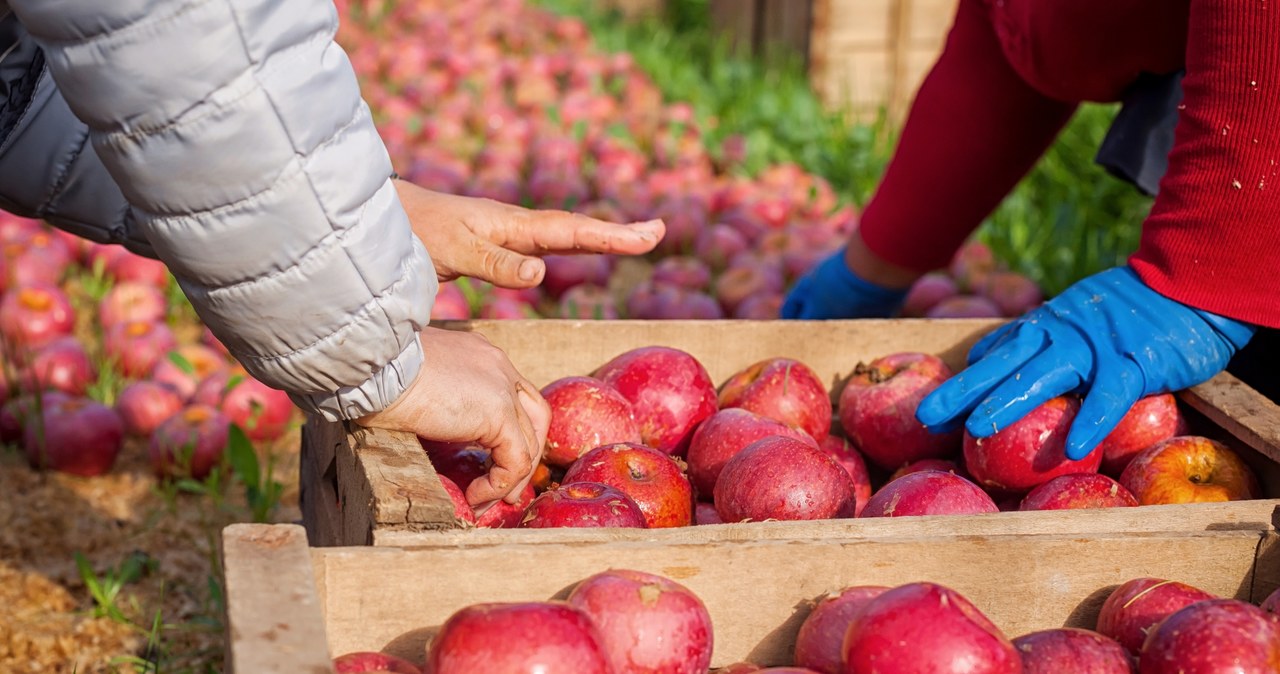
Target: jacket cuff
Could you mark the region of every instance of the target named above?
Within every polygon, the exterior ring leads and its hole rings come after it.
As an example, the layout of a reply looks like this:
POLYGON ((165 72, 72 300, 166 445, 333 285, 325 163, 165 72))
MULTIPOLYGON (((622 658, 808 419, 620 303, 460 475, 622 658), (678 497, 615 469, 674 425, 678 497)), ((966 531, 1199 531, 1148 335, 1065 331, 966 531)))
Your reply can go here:
POLYGON ((418 375, 424 359, 424 352, 419 339, 413 339, 401 353, 358 387, 344 387, 336 392, 319 394, 289 394, 294 403, 305 412, 318 415, 328 421, 353 420, 383 410, 392 404, 413 382, 418 375))

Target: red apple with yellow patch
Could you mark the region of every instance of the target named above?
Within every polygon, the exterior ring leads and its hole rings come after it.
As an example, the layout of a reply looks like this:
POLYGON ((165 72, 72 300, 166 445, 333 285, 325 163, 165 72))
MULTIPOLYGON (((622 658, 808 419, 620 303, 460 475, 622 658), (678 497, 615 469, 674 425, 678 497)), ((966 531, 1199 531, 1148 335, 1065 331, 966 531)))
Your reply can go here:
POLYGON ((1221 443, 1201 436, 1177 436, 1147 449, 1137 455, 1124 470, 1119 481, 1144 505, 1214 502, 1254 499, 1260 494, 1257 478, 1252 471, 1237 454, 1221 443))
POLYGON ((615 443, 592 449, 577 459, 566 472, 561 483, 565 485, 577 482, 596 482, 617 488, 636 502, 643 514, 648 528, 660 528, 688 526, 692 523, 693 490, 679 460, 655 449, 632 443, 615 443))

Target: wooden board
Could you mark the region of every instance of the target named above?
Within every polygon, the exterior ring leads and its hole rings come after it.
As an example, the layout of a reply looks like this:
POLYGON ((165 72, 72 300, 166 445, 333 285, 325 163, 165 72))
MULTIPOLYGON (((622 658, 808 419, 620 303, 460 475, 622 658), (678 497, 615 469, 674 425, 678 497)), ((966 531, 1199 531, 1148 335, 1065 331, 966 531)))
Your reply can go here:
MULTIPOLYGON (((1280 548, 1275 531, 1166 532, 1120 533, 1083 536, 1074 534, 930 535, 872 539, 831 537, 766 540, 726 540, 675 545, 644 542, 613 542, 404 549, 368 547, 312 549, 308 568, 300 536, 291 525, 246 525, 228 530, 227 539, 252 536, 253 541, 283 540, 260 531, 292 529, 288 547, 227 544, 227 574, 245 575, 240 556, 247 556, 260 574, 263 557, 279 560, 270 576, 295 578, 313 573, 332 655, 358 650, 381 650, 420 662, 433 631, 453 612, 472 603, 491 601, 537 601, 564 597, 576 582, 608 568, 630 568, 661 574, 683 583, 705 602, 715 627, 714 667, 740 660, 772 665, 788 664, 796 632, 813 602, 826 593, 857 584, 897 585, 921 581, 944 583, 969 598, 1009 636, 1059 626, 1093 626, 1100 604, 1114 586, 1136 577, 1152 576, 1185 582, 1217 594, 1257 602, 1280 585, 1280 548)), ((242 639, 287 616, 314 625, 315 613, 285 606, 270 590, 244 598, 239 585, 229 587, 229 602, 236 607, 230 645, 240 671, 275 672, 270 668, 244 669, 255 642, 242 639)), ((321 638, 313 644, 311 663, 325 644, 321 638)))
MULTIPOLYGON (((1069 513, 1005 513, 989 516, 838 521, 816 523, 752 523, 662 531, 516 531, 462 530, 427 458, 414 439, 393 433, 363 430, 351 435, 342 426, 310 419, 303 430, 302 508, 313 545, 386 545, 406 547, 443 544, 487 545, 515 541, 656 540, 670 543, 794 536, 801 532, 858 537, 890 536, 956 530, 988 535, 1004 531, 1023 534, 1071 530, 1089 534, 1116 531, 1202 530, 1238 526, 1269 526, 1277 500, 1069 513)), ((589 373, 609 359, 631 348, 659 344, 684 349, 701 360, 716 383, 759 359, 775 356, 794 357, 812 366, 834 392, 858 362, 904 349, 932 352, 959 368, 970 345, 1001 322, 988 320, 912 320, 800 322, 706 321, 565 321, 539 320, 444 323, 447 328, 478 331, 506 351, 516 366, 539 387, 568 374, 589 373)), ((1225 372, 1210 382, 1181 393, 1182 402, 1202 418, 1200 425, 1236 448, 1257 471, 1269 495, 1280 495, 1280 408, 1225 372)))

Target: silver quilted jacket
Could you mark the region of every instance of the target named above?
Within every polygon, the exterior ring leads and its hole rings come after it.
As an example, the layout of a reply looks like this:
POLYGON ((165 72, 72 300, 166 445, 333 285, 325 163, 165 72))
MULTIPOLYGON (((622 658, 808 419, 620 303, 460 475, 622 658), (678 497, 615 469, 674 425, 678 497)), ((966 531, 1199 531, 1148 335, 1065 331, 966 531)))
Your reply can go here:
POLYGON ((289 392, 298 406, 332 420, 363 415, 387 407, 417 375, 423 356, 416 333, 428 322, 437 282, 430 258, 412 231, 389 178, 392 168, 344 51, 333 42, 338 16, 332 0, 0 0, 0 209, 35 217, 95 241, 119 243, 165 262, 204 321, 255 378, 289 392))

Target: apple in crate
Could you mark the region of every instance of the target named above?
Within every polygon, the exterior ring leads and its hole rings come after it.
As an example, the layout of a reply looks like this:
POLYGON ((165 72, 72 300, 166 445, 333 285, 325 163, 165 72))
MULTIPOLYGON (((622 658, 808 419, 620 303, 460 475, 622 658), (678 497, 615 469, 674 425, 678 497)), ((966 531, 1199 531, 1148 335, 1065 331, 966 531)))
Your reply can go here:
POLYGON ((1110 594, 1103 604, 1098 614, 1097 631, 1102 634, 1117 641, 1130 652, 1135 655, 1140 652, 1149 631, 1166 617, 1181 609, 1194 603, 1217 598, 1212 594, 1183 583, 1155 578, 1136 578, 1122 584, 1110 594))
POLYGON ((99 323, 105 328, 121 323, 138 321, 151 323, 163 321, 167 313, 167 301, 163 291, 153 285, 137 282, 123 282, 113 286, 98 304, 99 323))
POLYGON ((110 470, 120 452, 124 436, 123 424, 113 409, 86 398, 44 395, 39 413, 30 415, 23 424, 23 449, 32 468, 43 468, 80 476, 90 477, 104 474, 110 470))
POLYGON ((422 670, 412 663, 396 656, 377 652, 351 652, 333 659, 333 663, 336 674, 422 674, 422 670))
POLYGON ((745 448, 726 463, 715 485, 714 502, 717 511, 724 522, 779 520, 810 520, 853 517, 856 506, 853 481, 843 467, 827 454, 807 443, 786 437, 772 436, 755 442, 745 448))
POLYGON ((283 391, 271 388, 250 376, 243 368, 238 365, 229 369, 216 371, 201 382, 192 398, 193 402, 208 405, 217 408, 244 431, 248 439, 256 441, 271 441, 283 435, 286 430, 294 409, 288 394, 283 391))
POLYGON ((205 405, 196 404, 189 406, 160 424, 151 435, 148 449, 150 462, 153 470, 159 477, 190 477, 197 480, 206 478, 221 461, 228 441, 229 419, 216 409, 205 405))
POLYGON ((454 516, 459 519, 474 525, 476 521, 475 513, 466 499, 462 489, 453 481, 443 475, 438 475, 443 488, 448 495, 454 507, 454 516))
POLYGON ((1137 401, 1124 416, 1114 430, 1101 441, 1100 445, 1103 455, 1100 471, 1113 477, 1119 477, 1132 459, 1143 450, 1170 438, 1185 434, 1186 423, 1172 394, 1165 393, 1145 397, 1137 401))
POLYGON ((797 360, 786 358, 772 358, 754 364, 730 377, 719 389, 720 408, 742 408, 804 431, 816 441, 821 442, 829 434, 832 417, 832 403, 823 382, 813 370, 797 360))
POLYGON ((847 439, 834 435, 829 435, 820 444, 820 449, 835 459, 845 470, 853 481, 856 506, 855 511, 855 517, 859 514, 872 494, 872 488, 871 479, 865 462, 862 456, 847 439))
POLYGON ((191 344, 181 346, 167 354, 157 362, 151 374, 151 380, 169 386, 186 400, 193 397, 200 383, 215 373, 230 369, 227 360, 211 348, 200 344, 191 344))
POLYGON ((906 475, 927 470, 933 470, 952 473, 969 479, 962 466, 952 460, 938 459, 923 459, 906 464, 899 468, 890 475, 887 482, 891 482, 906 475))
POLYGON ((724 523, 715 508, 714 504, 707 502, 700 501, 695 504, 694 524, 698 525, 719 524, 724 523))
POLYGON ((532 484, 528 484, 521 492, 519 498, 515 504, 508 503, 504 500, 498 501, 476 516, 476 527, 481 528, 515 528, 519 526, 528 508, 536 497, 534 488, 532 484))
POLYGON ((1018 650, 1023 662, 1023 674, 1062 674, 1078 672, 1092 674, 1130 674, 1134 671, 1129 654, 1119 643, 1094 631, 1076 628, 1057 628, 1030 633, 1014 639, 1012 643, 1018 650))
POLYGON ((644 516, 647 528, 662 528, 692 525, 693 494, 689 479, 685 474, 679 460, 655 449, 632 443, 614 443, 590 450, 571 465, 560 482, 564 485, 580 482, 595 482, 614 487, 631 498, 639 507, 644 516))
POLYGON ((1177 611, 1155 626, 1146 639, 1139 658, 1139 671, 1143 674, 1257 674, 1280 672, 1280 622, 1274 615, 1248 603, 1232 599, 1213 599, 1190 605, 1177 611))
POLYGON ((129 435, 139 437, 149 437, 161 423, 179 412, 184 404, 183 398, 170 387, 150 381, 136 381, 128 384, 123 388, 117 398, 115 407, 123 422, 125 431, 129 435))
POLYGON ((794 664, 825 674, 839 674, 840 670, 844 638, 855 617, 874 599, 891 588, 881 586, 853 586, 825 596, 817 602, 797 633, 794 651, 794 664))
POLYGON ((851 623, 843 644, 843 674, 915 674, 923 672, 942 674, 1022 674, 1021 659, 1012 643, 989 619, 961 594, 944 586, 932 583, 911 583, 888 590, 869 602, 851 623))
POLYGON ((894 470, 908 463, 925 459, 938 459, 956 455, 959 451, 961 435, 959 431, 939 434, 932 433, 915 418, 915 411, 921 400, 952 376, 952 370, 939 358, 929 354, 903 351, 857 365, 840 395, 838 408, 841 425, 853 443, 869 461, 886 470, 894 470))
POLYGON ((84 395, 93 381, 97 380, 97 372, 84 347, 75 337, 69 336, 59 338, 38 350, 32 357, 30 362, 24 369, 21 377, 22 385, 29 390, 58 390, 73 396, 84 395))
POLYGON ((465 492, 473 480, 486 474, 491 466, 490 451, 474 444, 461 442, 439 442, 419 438, 420 443, 438 474, 449 479, 465 492))
POLYGON ((1134 507, 1138 505, 1138 501, 1129 490, 1111 478, 1098 473, 1082 473, 1058 476, 1038 486, 1026 495, 1020 503, 1019 510, 1027 511, 1124 507, 1134 507))
POLYGON ((23 358, 30 350, 37 349, 59 338, 70 334, 74 325, 75 313, 66 294, 56 286, 42 284, 10 289, 0 301, 0 335, 11 358, 23 358))
POLYGON ((971 481, 952 473, 932 470, 926 470, 909 474, 886 484, 871 497, 861 513, 860 517, 890 517, 932 515, 959 515, 993 513, 1000 511, 989 495, 971 481))
POLYGON ((535 498, 525 511, 519 526, 524 528, 590 527, 646 528, 646 520, 639 506, 629 497, 618 489, 604 484, 588 482, 577 482, 550 489, 535 498))
POLYGON ((479 674, 483 672, 508 672, 560 674, 613 674, 598 630, 586 613, 563 602, 530 602, 526 603, 492 603, 471 605, 456 612, 447 619, 431 642, 427 652, 424 670, 433 674, 479 674))
POLYGON ((572 376, 559 379, 545 386, 541 393, 551 409, 551 422, 547 438, 544 458, 550 465, 563 467, 568 466, 593 448, 612 443, 639 443, 641 438, 632 404, 610 384, 592 377, 572 376))
POLYGON ((568 602, 588 615, 599 631, 603 648, 615 674, 683 673, 698 674, 706 672, 710 664, 714 641, 711 617, 700 599, 683 585, 661 576, 638 571, 621 569, 602 572, 588 578, 577 585, 569 595, 568 602))
POLYGON ((1164 441, 1143 451, 1133 458, 1120 477, 1120 483, 1130 490, 1142 505, 1233 501, 1256 498, 1260 493, 1258 482, 1252 471, 1237 454, 1221 443, 1200 436, 1178 436, 1164 441))
POLYGON ((103 344, 104 352, 114 363, 116 370, 126 377, 138 378, 148 376, 168 352, 172 351, 177 345, 175 335, 165 323, 134 321, 114 325, 107 329, 103 344))
POLYGON ((1079 399, 1074 396, 1060 396, 1045 402, 1011 425, 986 438, 975 438, 966 432, 964 438, 964 459, 966 469, 978 484, 994 492, 1006 494, 1023 494, 1057 476, 1076 473, 1097 473, 1103 453, 1096 448, 1080 461, 1069 460, 1065 453, 1066 437, 1080 407, 1079 399))
POLYGON ((700 498, 709 499, 713 493, 716 482, 725 464, 747 446, 758 440, 773 436, 789 437, 816 447, 820 446, 805 432, 785 425, 780 422, 740 408, 731 408, 718 411, 700 425, 693 435, 686 456, 690 479, 700 498))
POLYGON ((673 455, 683 455, 697 426, 717 411, 716 390, 705 368, 692 355, 677 349, 659 346, 651 346, 632 350, 619 355, 601 366, 593 375, 614 387, 632 404, 640 433, 641 443, 673 455))

